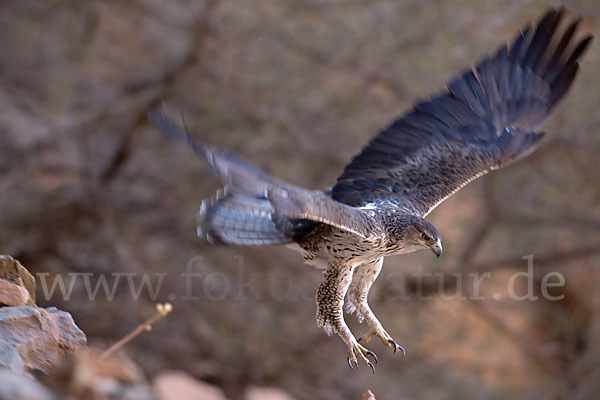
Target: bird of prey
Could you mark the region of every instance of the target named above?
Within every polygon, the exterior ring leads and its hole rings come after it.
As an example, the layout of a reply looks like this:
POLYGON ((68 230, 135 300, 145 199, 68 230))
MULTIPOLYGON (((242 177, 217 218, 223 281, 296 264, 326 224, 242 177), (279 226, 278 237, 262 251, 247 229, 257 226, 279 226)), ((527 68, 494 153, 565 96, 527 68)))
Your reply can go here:
POLYGON ((549 9, 535 26, 524 26, 509 45, 505 44, 448 83, 447 88, 425 101, 419 102, 375 136, 346 167, 333 188, 326 191, 304 189, 280 180, 232 154, 204 145, 185 129, 180 128, 156 110, 149 113, 150 120, 168 134, 186 143, 205 160, 212 171, 226 186, 213 200, 203 201, 198 217, 198 234, 215 244, 250 246, 291 244, 301 251, 306 262, 324 270, 324 278, 316 294, 318 324, 329 334, 336 333, 347 346, 348 363, 352 369, 358 369, 360 361, 374 369, 375 354, 362 345, 375 336, 395 351, 404 351, 388 333, 371 310, 367 301, 369 290, 379 274, 385 256, 412 252, 423 248, 431 250, 438 258, 442 253, 441 236, 435 226, 424 217, 442 201, 468 183, 488 172, 508 165, 530 154, 545 134, 535 129, 555 108, 571 87, 579 67, 578 62, 593 37, 574 39, 581 19, 576 19, 564 29, 558 29, 565 9, 549 9), (344 298, 347 312, 356 312, 370 327, 369 333, 357 340, 346 325, 343 314, 344 298))

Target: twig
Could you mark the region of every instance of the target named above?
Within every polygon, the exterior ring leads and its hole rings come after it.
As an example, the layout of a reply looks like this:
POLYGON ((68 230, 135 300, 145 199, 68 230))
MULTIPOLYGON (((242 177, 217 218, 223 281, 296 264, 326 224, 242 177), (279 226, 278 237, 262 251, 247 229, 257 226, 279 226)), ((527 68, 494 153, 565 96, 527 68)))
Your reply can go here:
POLYGON ((158 303, 156 306, 157 312, 153 316, 143 323, 137 326, 134 330, 111 346, 105 351, 101 354, 100 359, 101 360, 105 359, 113 353, 124 346, 145 330, 150 330, 152 325, 159 320, 167 315, 172 309, 172 305, 169 303, 162 304, 158 303))

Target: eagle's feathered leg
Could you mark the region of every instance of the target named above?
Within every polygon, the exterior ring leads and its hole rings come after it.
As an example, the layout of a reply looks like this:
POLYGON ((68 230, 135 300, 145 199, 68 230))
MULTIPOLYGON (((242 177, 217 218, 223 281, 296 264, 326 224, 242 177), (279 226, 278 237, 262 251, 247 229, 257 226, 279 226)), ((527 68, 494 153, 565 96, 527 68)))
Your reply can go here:
POLYGON ((374 370, 374 364, 366 357, 371 356, 377 363, 377 358, 375 354, 357 342, 344 320, 343 313, 343 306, 344 298, 351 282, 353 271, 353 267, 343 262, 334 262, 329 264, 327 271, 325 273, 325 278, 319 287, 316 295, 317 307, 317 322, 319 326, 323 327, 328 334, 335 333, 343 340, 347 347, 348 353, 348 362, 351 368, 354 369, 359 367, 358 360, 359 359, 374 370))
POLYGON ((370 308, 368 302, 368 294, 372 285, 377 278, 381 270, 383 263, 383 258, 372 262, 363 264, 357 267, 354 272, 351 284, 348 291, 348 297, 346 305, 346 311, 350 313, 356 312, 359 320, 359 322, 366 321, 370 328, 370 332, 358 339, 358 342, 368 343, 373 336, 379 337, 385 345, 391 347, 395 353, 398 350, 405 354, 404 348, 396 343, 394 339, 387 333, 375 315, 370 308))

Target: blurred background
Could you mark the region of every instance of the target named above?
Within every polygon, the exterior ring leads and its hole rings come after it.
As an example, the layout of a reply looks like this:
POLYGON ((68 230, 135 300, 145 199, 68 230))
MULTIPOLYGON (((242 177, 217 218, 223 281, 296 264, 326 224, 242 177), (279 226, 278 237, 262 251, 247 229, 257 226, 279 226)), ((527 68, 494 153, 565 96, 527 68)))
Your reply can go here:
MULTIPOLYGON (((548 6, 565 5, 572 15, 583 15, 582 31, 597 32, 600 15, 599 0, 546 1, 288 0, 217 1, 213 0, 3 1, 0 15, 0 253, 16 257, 32 272, 67 277, 67 273, 91 273, 94 286, 100 274, 122 273, 147 274, 150 285, 162 284, 156 294, 142 289, 137 300, 123 280, 112 300, 102 291, 91 301, 82 280, 75 282, 69 301, 56 293, 45 300, 38 281, 38 304, 70 311, 92 346, 106 348, 153 314, 155 302, 172 302, 173 312, 123 349, 151 379, 163 370, 180 370, 222 389, 229 398, 239 398, 249 386, 276 386, 297 398, 357 399, 370 388, 378 399, 531 398, 588 399, 600 392, 600 185, 599 45, 592 43, 572 91, 543 128, 549 133, 536 153, 517 164, 473 182, 429 215, 444 237, 444 255, 438 260, 426 252, 386 259, 384 270, 371 292, 371 306, 389 332, 409 352, 404 360, 374 340, 368 347, 380 356, 375 376, 366 367, 357 372, 348 369, 344 344, 316 327, 314 295, 322 274, 303 264, 299 255, 284 248, 218 248, 196 238, 195 216, 201 200, 212 196, 221 185, 189 149, 165 136, 147 122, 146 113, 150 107, 161 107, 207 142, 234 151, 282 179, 311 188, 332 186, 345 164, 373 134, 419 99, 440 90, 449 78, 514 36, 524 24, 538 18, 548 6), (510 277, 527 269, 527 255, 533 255, 532 292, 539 300, 516 301, 507 296, 510 277), (539 288, 549 272, 560 272, 566 284, 550 288, 550 296, 565 296, 559 301, 548 301, 539 288), (490 272, 480 289, 482 300, 473 299, 471 274, 490 272), (184 280, 186 268, 198 274, 184 280)), ((350 315, 347 322, 357 337, 369 330, 350 315)), ((519 294, 528 292, 528 280, 521 276, 516 287, 519 294)))

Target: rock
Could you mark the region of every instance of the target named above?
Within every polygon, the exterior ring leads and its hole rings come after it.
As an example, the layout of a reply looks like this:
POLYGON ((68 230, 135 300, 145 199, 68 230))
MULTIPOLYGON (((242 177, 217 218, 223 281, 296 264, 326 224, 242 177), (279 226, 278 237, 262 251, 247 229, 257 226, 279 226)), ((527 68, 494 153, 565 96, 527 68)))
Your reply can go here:
POLYGON ((48 371, 52 365, 63 359, 67 354, 86 348, 86 338, 84 334, 75 324, 70 314, 52 307, 45 309, 28 306, 20 306, 16 307, 6 307, 0 308, 0 351, 15 349, 24 361, 25 369, 39 369, 48 371))
POLYGON ((294 398, 290 395, 284 391, 278 388, 272 387, 260 387, 250 386, 245 392, 244 399, 247 400, 294 400, 294 398))
POLYGON ((15 349, 4 349, 0 351, 0 369, 6 369, 19 374, 23 374, 25 370, 24 362, 23 360, 15 349))
POLYGON ((362 395, 361 400, 376 400, 376 399, 373 393, 369 390, 368 390, 362 395))
POLYGON ((56 398, 48 390, 31 378, 6 370, 0 370, 0 400, 52 400, 56 398))
POLYGON ((0 307, 7 306, 13 306, 32 305, 33 301, 30 296, 29 292, 23 287, 0 278, 0 307))
POLYGON ((153 385, 155 392, 160 400, 200 399, 205 400, 225 400, 226 398, 222 390, 214 386, 195 379, 186 373, 177 371, 169 371, 159 374, 155 379, 153 385))
POLYGON ((157 399, 151 388, 145 384, 125 385, 115 380, 107 379, 97 383, 93 392, 95 397, 91 398, 98 399, 108 399, 131 400, 153 400, 157 399))
POLYGON ((151 387, 147 383, 141 370, 128 358, 123 354, 102 359, 100 351, 89 349, 90 350, 77 352, 74 356, 68 358, 51 370, 48 375, 40 375, 40 381, 62 398, 89 399, 150 400, 156 399, 151 387))
POLYGON ((144 375, 134 362, 123 354, 121 354, 104 359, 101 358, 101 352, 93 350, 78 353, 73 359, 72 371, 72 380, 70 384, 74 387, 83 389, 94 386, 94 381, 102 379, 111 379, 126 384, 134 384, 145 383, 144 375))
POLYGON ((7 255, 0 255, 0 280, 4 280, 26 289, 29 294, 29 298, 26 304, 22 304, 31 306, 35 305, 36 296, 35 291, 36 285, 34 277, 30 274, 28 270, 21 265, 20 262, 7 255))

